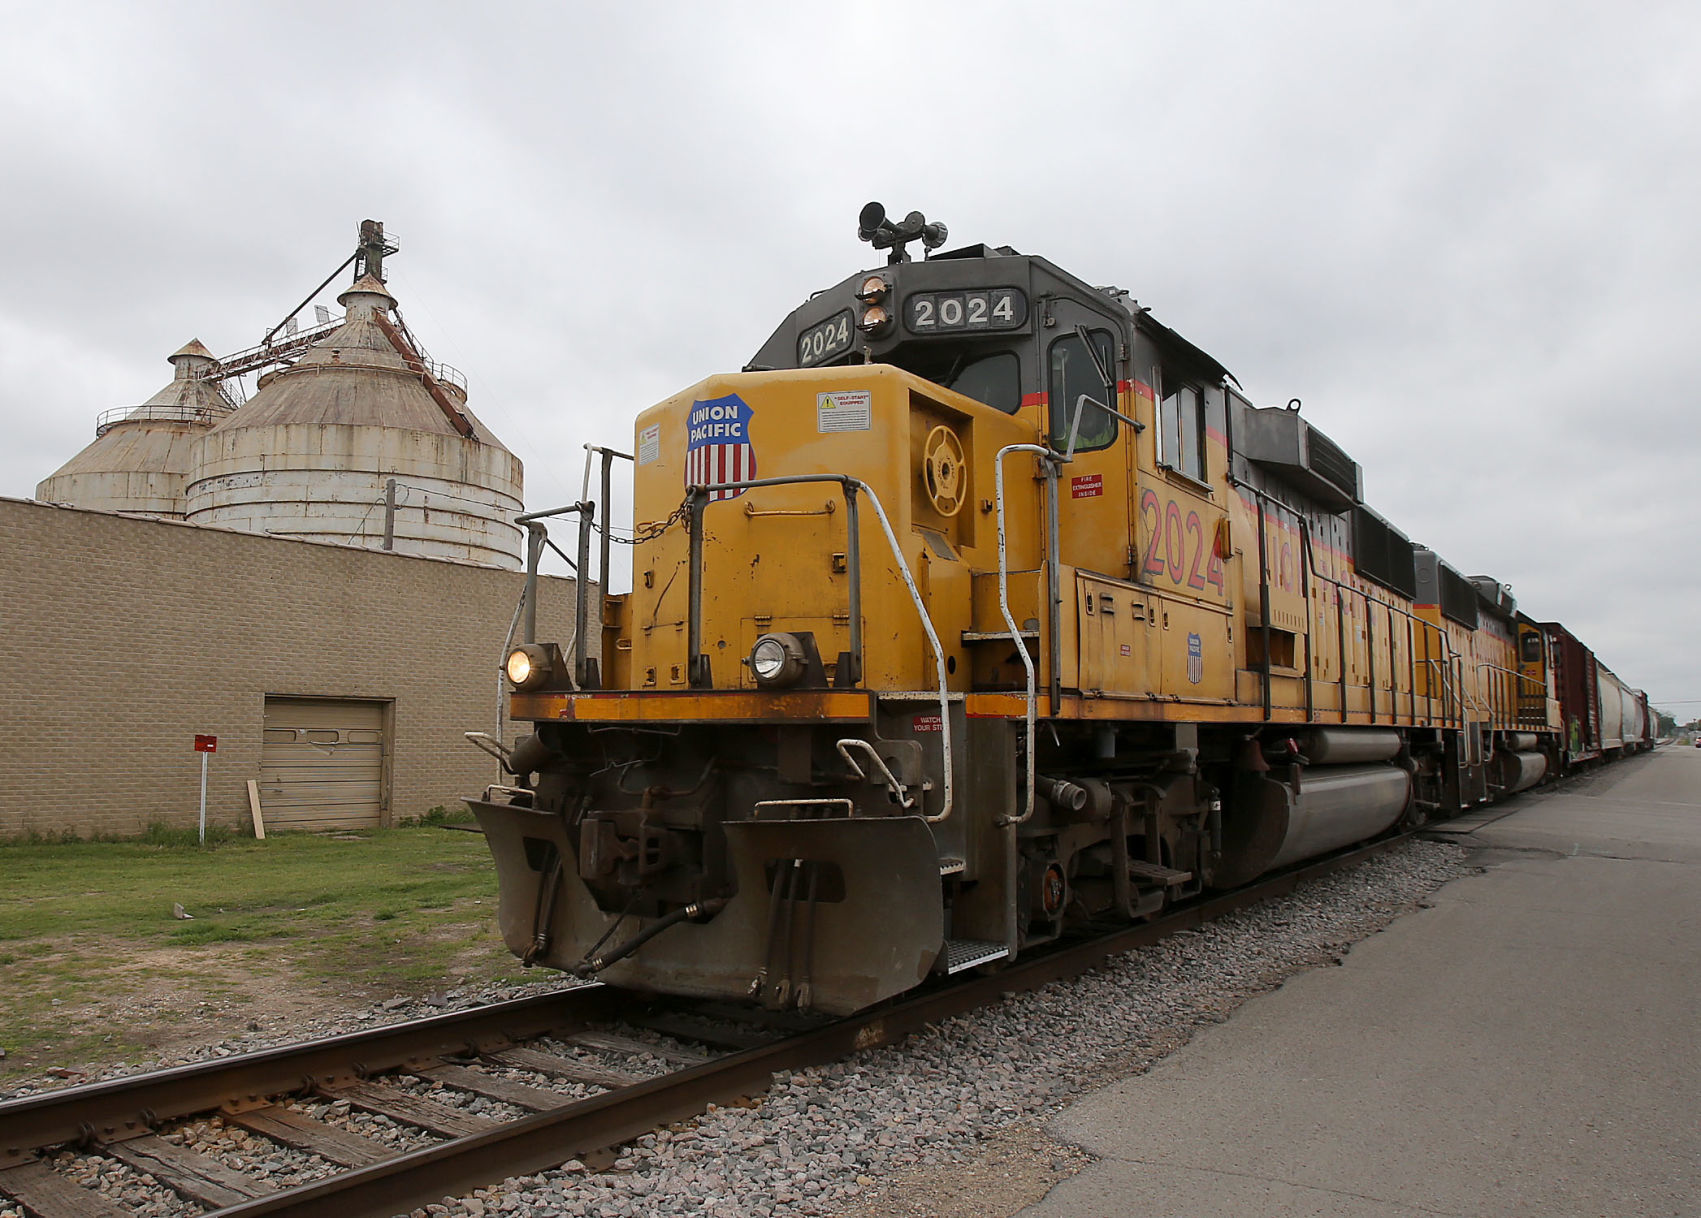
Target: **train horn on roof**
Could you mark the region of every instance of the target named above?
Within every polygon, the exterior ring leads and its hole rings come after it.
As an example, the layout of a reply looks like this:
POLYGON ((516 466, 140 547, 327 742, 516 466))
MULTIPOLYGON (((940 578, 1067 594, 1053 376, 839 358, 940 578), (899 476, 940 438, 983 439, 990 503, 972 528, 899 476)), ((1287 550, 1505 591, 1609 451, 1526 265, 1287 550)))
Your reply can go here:
POLYGON ((878 202, 870 202, 859 212, 858 237, 878 249, 891 249, 890 264, 909 260, 904 248, 910 241, 921 240, 926 250, 931 251, 942 245, 948 236, 947 226, 941 222, 929 223, 920 211, 912 211, 902 221, 895 224, 888 219, 884 206, 878 202))

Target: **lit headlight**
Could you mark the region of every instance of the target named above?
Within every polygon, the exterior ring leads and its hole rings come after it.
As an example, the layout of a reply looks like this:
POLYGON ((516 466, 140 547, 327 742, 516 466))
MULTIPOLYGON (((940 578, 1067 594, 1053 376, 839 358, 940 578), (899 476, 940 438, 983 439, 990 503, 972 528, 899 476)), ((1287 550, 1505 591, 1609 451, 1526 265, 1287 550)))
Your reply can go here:
POLYGON ((547 681, 551 674, 551 663, 548 649, 538 644, 527 644, 515 648, 509 653, 505 665, 506 675, 515 689, 520 690, 532 688, 547 681))
POLYGON ((885 329, 890 324, 890 315, 885 307, 879 305, 872 305, 863 311, 858 323, 859 329, 866 334, 875 334, 885 329))
POLYGON ((752 672, 759 685, 771 688, 793 685, 803 674, 806 667, 805 653, 801 644, 792 634, 780 633, 765 635, 758 639, 750 654, 749 661, 752 672))
POLYGON ((884 277, 877 275, 869 275, 862 283, 856 293, 858 299, 867 304, 874 304, 882 300, 889 290, 889 286, 884 277))

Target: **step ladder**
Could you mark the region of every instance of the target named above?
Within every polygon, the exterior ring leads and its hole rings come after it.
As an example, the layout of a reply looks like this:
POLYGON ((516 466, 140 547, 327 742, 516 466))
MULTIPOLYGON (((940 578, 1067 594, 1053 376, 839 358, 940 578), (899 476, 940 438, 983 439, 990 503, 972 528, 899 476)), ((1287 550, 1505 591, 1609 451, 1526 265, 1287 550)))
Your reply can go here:
POLYGON ((1177 870, 1141 860, 1129 860, 1128 870, 1131 877, 1168 887, 1184 884, 1193 878, 1193 872, 1177 870))
POLYGON ((945 966, 944 971, 948 976, 973 967, 1008 957, 1009 951, 1006 945, 998 942, 970 940, 946 940, 942 957, 945 966))

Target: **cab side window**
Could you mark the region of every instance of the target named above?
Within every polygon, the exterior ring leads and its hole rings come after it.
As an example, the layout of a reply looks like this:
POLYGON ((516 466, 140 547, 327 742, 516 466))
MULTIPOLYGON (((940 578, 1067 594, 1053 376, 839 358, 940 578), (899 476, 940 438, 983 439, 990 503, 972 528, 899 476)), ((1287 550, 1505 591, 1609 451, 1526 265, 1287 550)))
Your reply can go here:
MULTIPOLYGON (((1072 427, 1076 452, 1105 448, 1116 439, 1117 418, 1105 410, 1107 389, 1085 343, 1078 334, 1068 334, 1051 343, 1048 362, 1048 399, 1050 404, 1051 446, 1059 452, 1069 451, 1072 427), (1080 400, 1083 396, 1091 400, 1083 405, 1080 400)), ((1107 330, 1089 331, 1100 365, 1114 376, 1112 337, 1107 330)))
POLYGON ((1163 396, 1159 408, 1158 459, 1160 463, 1201 482, 1209 481, 1205 458, 1205 405, 1202 389, 1165 366, 1157 370, 1163 396))

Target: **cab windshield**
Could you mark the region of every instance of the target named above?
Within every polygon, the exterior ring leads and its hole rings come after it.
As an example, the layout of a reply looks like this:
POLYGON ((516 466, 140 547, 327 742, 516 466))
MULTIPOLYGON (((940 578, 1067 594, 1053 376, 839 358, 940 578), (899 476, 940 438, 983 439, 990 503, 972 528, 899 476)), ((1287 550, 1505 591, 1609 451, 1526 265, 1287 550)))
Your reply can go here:
POLYGON ((976 354, 960 349, 952 353, 930 352, 926 360, 903 360, 903 367, 921 377, 1008 414, 1014 414, 1021 404, 1020 370, 1018 356, 1010 350, 976 354))

